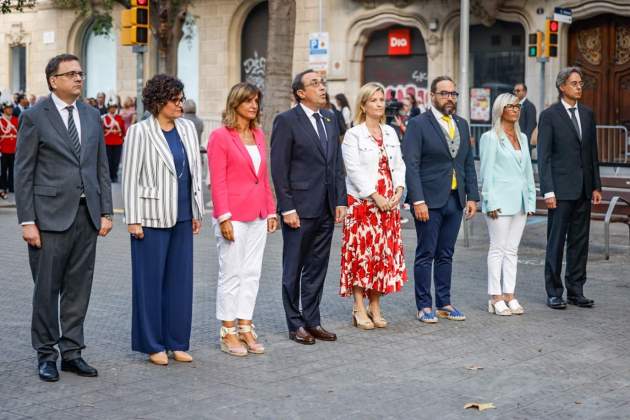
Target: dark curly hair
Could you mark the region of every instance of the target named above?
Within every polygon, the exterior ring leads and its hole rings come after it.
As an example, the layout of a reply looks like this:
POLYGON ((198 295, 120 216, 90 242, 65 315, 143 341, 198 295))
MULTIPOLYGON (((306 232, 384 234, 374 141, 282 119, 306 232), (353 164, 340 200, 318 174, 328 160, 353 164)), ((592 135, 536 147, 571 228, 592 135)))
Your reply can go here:
POLYGON ((168 101, 176 99, 184 91, 184 85, 178 78, 164 74, 159 74, 147 81, 142 93, 143 97, 142 99, 145 109, 150 112, 153 116, 157 116, 162 108, 166 105, 168 101))

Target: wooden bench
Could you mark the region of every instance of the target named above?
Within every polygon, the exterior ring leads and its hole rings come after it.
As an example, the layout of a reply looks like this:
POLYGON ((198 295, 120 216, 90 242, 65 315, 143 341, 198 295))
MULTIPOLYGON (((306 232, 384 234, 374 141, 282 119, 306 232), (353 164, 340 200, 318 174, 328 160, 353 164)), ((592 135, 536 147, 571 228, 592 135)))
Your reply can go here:
MULTIPOLYGON (((630 178, 616 177, 602 177, 602 201, 599 205, 591 204, 591 220, 595 220, 604 221, 605 251, 605 257, 608 261, 610 257, 610 223, 622 223, 627 225, 629 229, 629 244, 630 242, 630 178)), ((536 215, 547 215, 547 207, 543 198, 538 193, 536 203, 536 215)), ((540 193, 538 179, 536 175, 537 189, 540 193)))

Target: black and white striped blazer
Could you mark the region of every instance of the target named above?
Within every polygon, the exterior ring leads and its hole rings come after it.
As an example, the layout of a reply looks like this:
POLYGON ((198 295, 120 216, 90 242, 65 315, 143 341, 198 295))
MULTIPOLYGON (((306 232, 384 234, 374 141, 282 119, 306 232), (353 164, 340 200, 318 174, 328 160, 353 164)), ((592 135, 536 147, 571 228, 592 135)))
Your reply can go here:
MULTIPOLYGON (((178 187, 177 176, 172 154, 157 120, 152 116, 133 125, 128 129, 124 145, 124 152, 122 162, 123 171, 122 188, 126 224, 140 224, 145 227, 160 228, 168 228, 174 226, 177 220, 177 193, 178 187)), ((198 138, 194 124, 186 119, 180 118, 175 120, 175 125, 185 148, 192 179, 191 195, 192 199, 192 214, 194 219, 202 220, 204 206, 201 185, 201 164, 198 138)))

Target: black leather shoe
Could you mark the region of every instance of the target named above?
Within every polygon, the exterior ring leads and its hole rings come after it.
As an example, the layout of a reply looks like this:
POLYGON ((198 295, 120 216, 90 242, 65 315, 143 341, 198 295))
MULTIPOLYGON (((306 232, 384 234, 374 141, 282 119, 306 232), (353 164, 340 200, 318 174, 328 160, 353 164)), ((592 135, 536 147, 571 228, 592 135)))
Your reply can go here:
POLYGON ((57 369, 56 362, 52 361, 42 361, 44 362, 39 362, 38 366, 38 370, 39 378, 44 381, 49 382, 55 382, 59 380, 59 374, 57 369))
POLYGON ((565 309, 566 307, 566 302, 560 297, 548 297, 547 302, 547 306, 548 306, 553 309, 565 309))
POLYGON ((594 301, 583 296, 579 296, 577 297, 568 297, 567 300, 569 304, 574 305, 579 307, 588 308, 592 307, 594 305, 594 301))
POLYGON ((299 327, 298 330, 289 332, 289 338, 294 341, 300 344, 309 345, 315 344, 316 342, 315 338, 303 327, 299 327))
POLYGON ((97 370, 86 363, 83 359, 79 357, 79 358, 67 361, 62 359, 61 366, 61 370, 74 373, 80 376, 87 377, 96 377, 98 374, 97 370))
POLYGON ((306 330, 314 337, 319 340, 326 341, 335 341, 337 340, 337 336, 333 333, 325 330, 325 329, 320 326, 316 326, 314 327, 307 327, 306 330))

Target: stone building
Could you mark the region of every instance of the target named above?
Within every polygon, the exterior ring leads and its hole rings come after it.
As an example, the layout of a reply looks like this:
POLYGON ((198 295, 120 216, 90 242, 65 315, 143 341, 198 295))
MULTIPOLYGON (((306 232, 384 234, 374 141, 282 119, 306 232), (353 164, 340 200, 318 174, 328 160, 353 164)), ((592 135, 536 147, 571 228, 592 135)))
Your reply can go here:
MULTIPOLYGON (((493 96, 502 91, 510 91, 513 83, 525 80, 531 100, 538 105, 540 92, 540 65, 526 54, 528 34, 544 28, 545 18, 552 15, 555 6, 572 8, 573 24, 561 24, 558 57, 549 59, 544 78, 544 104, 553 103, 557 94, 553 80, 559 68, 569 64, 580 64, 586 72, 585 102, 596 108, 599 123, 630 124, 630 0, 584 2, 573 0, 471 0, 470 39, 470 87, 489 89, 493 96)), ((309 67, 309 34, 320 31, 329 33, 329 53, 328 77, 330 93, 345 92, 352 103, 360 85, 369 80, 381 81, 391 90, 426 95, 429 81, 439 74, 449 74, 458 77, 459 59, 459 0, 321 0, 322 13, 320 17, 320 0, 296 0, 297 10, 293 71, 309 67), (391 30, 401 29, 410 44, 410 50, 401 55, 392 55, 388 47, 391 30)), ((89 19, 80 18, 72 11, 55 9, 49 0, 40 0, 36 10, 0 16, 0 86, 11 91, 23 90, 38 95, 47 93, 44 75, 45 62, 52 56, 62 52, 71 52, 81 57, 87 73, 86 95, 93 96, 98 91, 115 91, 123 97, 135 95, 135 60, 130 47, 117 46, 119 9, 114 11, 115 29, 110 37, 93 36, 89 19)), ((189 36, 180 43, 179 76, 185 81, 187 97, 198 99, 198 113, 208 119, 216 119, 222 110, 226 93, 231 85, 245 79, 261 84, 264 79, 268 4, 263 0, 196 0, 191 10, 194 20, 187 28, 189 36)), ((157 53, 152 46, 145 62, 146 77, 157 70, 157 53)))

